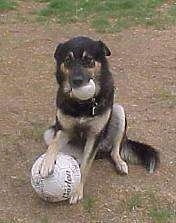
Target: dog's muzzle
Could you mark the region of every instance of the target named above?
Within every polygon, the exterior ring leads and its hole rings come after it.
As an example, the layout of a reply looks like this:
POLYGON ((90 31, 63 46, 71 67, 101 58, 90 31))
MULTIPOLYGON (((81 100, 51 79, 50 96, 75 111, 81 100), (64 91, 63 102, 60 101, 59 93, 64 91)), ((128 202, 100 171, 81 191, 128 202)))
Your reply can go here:
POLYGON ((72 88, 78 88, 88 84, 90 80, 90 77, 88 75, 82 74, 78 74, 80 75, 72 75, 70 78, 70 84, 72 88))

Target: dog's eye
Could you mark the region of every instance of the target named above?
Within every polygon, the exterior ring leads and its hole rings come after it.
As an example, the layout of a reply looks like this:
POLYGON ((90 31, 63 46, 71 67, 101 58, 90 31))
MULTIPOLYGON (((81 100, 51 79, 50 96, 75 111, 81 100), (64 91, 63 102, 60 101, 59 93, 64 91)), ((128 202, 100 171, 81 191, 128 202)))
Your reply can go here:
POLYGON ((83 65, 86 67, 94 67, 95 66, 95 62, 93 58, 89 56, 84 56, 83 61, 83 65))
POLYGON ((70 67, 72 63, 72 59, 69 55, 65 58, 64 62, 65 66, 70 67))

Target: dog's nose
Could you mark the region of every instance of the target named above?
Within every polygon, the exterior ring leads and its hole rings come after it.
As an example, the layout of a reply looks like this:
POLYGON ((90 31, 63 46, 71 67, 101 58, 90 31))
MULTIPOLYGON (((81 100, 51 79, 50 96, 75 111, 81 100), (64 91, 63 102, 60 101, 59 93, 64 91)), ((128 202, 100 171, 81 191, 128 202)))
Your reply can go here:
POLYGON ((79 87, 83 84, 84 80, 83 76, 79 75, 81 76, 76 76, 72 79, 72 83, 74 87, 79 87))

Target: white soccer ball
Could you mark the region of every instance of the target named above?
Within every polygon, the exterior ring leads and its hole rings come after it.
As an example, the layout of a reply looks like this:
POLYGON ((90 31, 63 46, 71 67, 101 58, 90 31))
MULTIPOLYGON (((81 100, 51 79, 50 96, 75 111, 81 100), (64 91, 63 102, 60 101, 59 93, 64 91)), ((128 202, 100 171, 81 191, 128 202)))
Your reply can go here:
POLYGON ((87 85, 80 87, 72 89, 73 98, 74 97, 75 97, 81 100, 87 100, 93 97, 94 97, 95 93, 95 84, 93 80, 91 78, 89 82, 87 85))
POLYGON ((32 168, 31 173, 31 182, 32 186, 39 196, 43 199, 47 201, 54 202, 56 202, 69 199, 75 190, 76 187, 80 181, 81 177, 81 175, 79 165, 77 161, 72 157, 68 155, 62 154, 64 153, 59 153, 57 157, 57 158, 53 174, 48 176, 47 178, 42 178, 39 172, 40 167, 45 154, 41 155, 35 162, 32 168))

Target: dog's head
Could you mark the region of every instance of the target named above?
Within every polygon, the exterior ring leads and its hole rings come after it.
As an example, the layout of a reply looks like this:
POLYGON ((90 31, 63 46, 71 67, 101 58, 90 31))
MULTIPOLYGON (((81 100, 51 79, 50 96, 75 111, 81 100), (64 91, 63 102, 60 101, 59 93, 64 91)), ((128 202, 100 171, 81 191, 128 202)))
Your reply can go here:
POLYGON ((59 84, 65 94, 71 95, 70 93, 73 89, 77 89, 87 85, 91 80, 95 82, 96 92, 99 88, 99 80, 102 73, 102 67, 107 64, 106 57, 111 55, 111 53, 107 46, 101 41, 95 41, 87 37, 76 37, 64 43, 59 44, 56 49, 54 56, 56 60, 57 64, 57 68, 56 77, 59 84))

